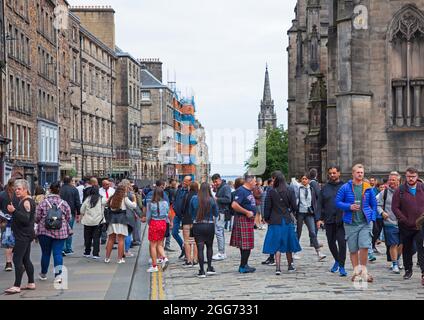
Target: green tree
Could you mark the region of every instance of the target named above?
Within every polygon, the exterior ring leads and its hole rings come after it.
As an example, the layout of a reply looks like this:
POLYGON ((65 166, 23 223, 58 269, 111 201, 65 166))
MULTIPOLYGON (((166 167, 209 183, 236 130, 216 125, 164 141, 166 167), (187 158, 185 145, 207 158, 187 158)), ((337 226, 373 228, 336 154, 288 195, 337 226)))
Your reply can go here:
MULTIPOLYGON (((266 137, 266 170, 261 176, 262 179, 269 179, 272 172, 278 170, 283 172, 286 177, 288 174, 288 131, 284 129, 283 125, 274 129, 269 127, 267 128, 266 137)), ((247 170, 256 168, 258 165, 258 160, 254 160, 258 153, 259 138, 257 138, 254 144, 253 150, 251 150, 252 154, 249 160, 244 164, 247 170)))

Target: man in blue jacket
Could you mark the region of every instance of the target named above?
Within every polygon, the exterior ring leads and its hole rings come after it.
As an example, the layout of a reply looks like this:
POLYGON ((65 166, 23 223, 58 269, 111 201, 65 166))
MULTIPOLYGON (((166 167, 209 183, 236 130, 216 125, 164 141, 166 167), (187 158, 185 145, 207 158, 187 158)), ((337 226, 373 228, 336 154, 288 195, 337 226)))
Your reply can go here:
POLYGON ((366 281, 372 282, 373 278, 367 271, 366 267, 368 259, 368 249, 371 245, 373 224, 376 218, 377 210, 377 202, 370 184, 364 181, 364 166, 360 164, 356 164, 352 169, 353 180, 351 180, 342 186, 338 192, 336 198, 336 206, 344 211, 343 219, 347 242, 352 265, 354 269, 353 281, 357 280, 361 275, 365 277, 366 281))

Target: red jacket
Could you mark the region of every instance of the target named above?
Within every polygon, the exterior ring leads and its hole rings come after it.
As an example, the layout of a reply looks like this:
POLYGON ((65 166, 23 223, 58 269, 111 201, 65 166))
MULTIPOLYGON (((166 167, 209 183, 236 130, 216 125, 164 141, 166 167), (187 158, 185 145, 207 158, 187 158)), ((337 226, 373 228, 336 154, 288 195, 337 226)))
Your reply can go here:
POLYGON ((401 191, 401 188, 398 188, 395 192, 393 196, 392 203, 392 210, 396 216, 399 221, 399 225, 407 229, 413 230, 417 230, 416 226, 416 222, 419 217, 424 213, 424 186, 420 181, 417 185, 416 195, 414 196, 409 192, 409 188, 407 184, 402 185, 403 190, 402 199, 400 195, 401 191))

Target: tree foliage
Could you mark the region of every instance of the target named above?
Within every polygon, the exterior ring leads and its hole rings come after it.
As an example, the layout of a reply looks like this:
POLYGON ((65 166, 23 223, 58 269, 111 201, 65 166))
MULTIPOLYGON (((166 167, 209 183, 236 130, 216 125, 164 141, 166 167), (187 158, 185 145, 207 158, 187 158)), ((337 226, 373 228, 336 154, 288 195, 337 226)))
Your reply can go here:
MULTIPOLYGON (((284 129, 283 125, 280 126, 274 129, 269 127, 267 128, 266 137, 266 169, 264 173, 260 175, 263 180, 271 178, 271 172, 278 170, 283 172, 286 177, 288 173, 288 131, 284 129)), ((258 161, 252 160, 256 158, 258 154, 259 137, 257 138, 254 144, 253 150, 251 150, 252 154, 249 160, 244 164, 247 170, 256 168, 258 165, 258 161)))

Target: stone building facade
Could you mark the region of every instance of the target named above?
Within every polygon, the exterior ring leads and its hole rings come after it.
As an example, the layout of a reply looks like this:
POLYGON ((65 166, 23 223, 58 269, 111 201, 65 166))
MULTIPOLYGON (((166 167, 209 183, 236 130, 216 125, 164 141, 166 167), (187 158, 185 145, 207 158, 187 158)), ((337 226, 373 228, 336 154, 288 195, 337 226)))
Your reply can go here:
POLYGON ((140 78, 141 74, 140 66, 137 60, 127 53, 117 48, 116 51, 118 58, 116 69, 117 81, 115 88, 116 104, 116 141, 115 146, 116 148, 113 167, 114 167, 114 172, 118 173, 122 177, 129 177, 135 180, 142 180, 141 149, 142 145, 141 136, 142 125, 141 120, 141 105, 140 96, 141 92, 140 88, 141 84, 140 78))
POLYGON ((142 124, 141 133, 142 139, 151 141, 151 146, 158 155, 159 159, 158 177, 165 178, 175 178, 175 159, 173 152, 175 146, 174 127, 174 114, 173 101, 174 93, 169 86, 162 84, 162 63, 157 59, 140 59, 139 62, 141 66, 141 114, 142 124))
POLYGON ((79 103, 75 103, 73 109, 73 122, 77 124, 72 141, 72 163, 77 172, 77 177, 88 176, 114 176, 112 159, 114 154, 115 138, 115 126, 116 122, 115 115, 116 99, 114 95, 114 90, 116 79, 115 71, 117 58, 115 51, 114 36, 114 24, 100 22, 114 20, 114 9, 107 7, 92 6, 94 7, 71 7, 71 12, 80 19, 79 33, 81 57, 74 53, 72 59, 71 78, 79 79, 82 73, 82 98, 79 103), (89 23, 98 16, 106 17, 103 19, 99 19, 97 24, 89 23), (104 40, 107 44, 100 40, 104 40))
MULTIPOLYGON (((45 0, 34 1, 23 0, 19 1, 6 1, 5 8, 5 22, 7 50, 8 119, 8 133, 11 140, 10 151, 10 159, 12 170, 12 174, 18 172, 24 175, 32 187, 38 176, 39 183, 43 185, 58 179, 59 165, 58 153, 59 137, 58 124, 59 118, 58 102, 57 97, 58 93, 57 54, 59 44, 57 32, 54 26, 54 17, 55 3, 45 0)), ((59 3, 66 5, 65 1, 59 3)))
POLYGON ((292 27, 288 32, 289 40, 288 54, 289 58, 289 170, 291 176, 299 176, 312 167, 319 169, 322 180, 326 178, 326 168, 333 164, 340 165, 344 179, 350 176, 351 168, 354 163, 363 163, 366 167, 367 174, 384 177, 392 170, 404 172, 407 167, 414 166, 424 172, 424 61, 421 56, 424 49, 424 1, 396 1, 298 0, 292 27))

